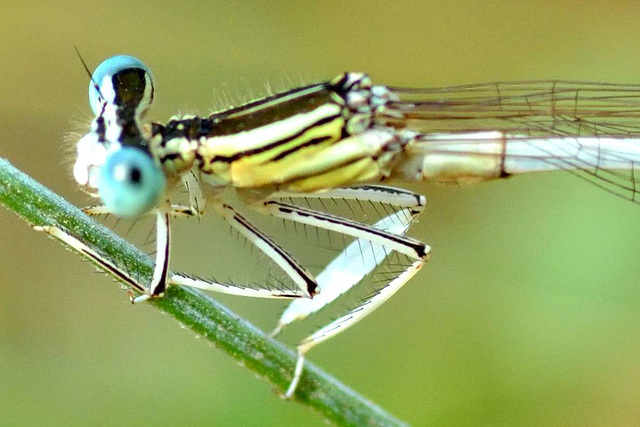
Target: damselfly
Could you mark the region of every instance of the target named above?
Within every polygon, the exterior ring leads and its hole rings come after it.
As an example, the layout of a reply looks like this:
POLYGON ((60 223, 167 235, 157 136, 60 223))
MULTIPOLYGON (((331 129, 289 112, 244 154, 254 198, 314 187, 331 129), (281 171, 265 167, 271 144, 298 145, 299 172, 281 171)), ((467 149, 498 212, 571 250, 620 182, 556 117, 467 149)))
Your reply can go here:
MULTIPOLYGON (((111 213, 132 218, 153 211, 157 219, 157 262, 151 284, 145 285, 119 275, 140 294, 131 298, 135 302, 161 296, 170 283, 239 295, 273 298, 297 298, 283 315, 276 331, 322 307, 359 282, 393 250, 411 259, 405 269, 352 311, 316 332, 298 345, 299 358, 287 397, 293 394, 302 372, 304 355, 312 347, 360 321, 399 290, 427 261, 431 248, 404 233, 425 205, 425 197, 405 190, 378 185, 386 181, 477 182, 505 178, 517 174, 561 169, 568 171, 634 203, 640 203, 636 168, 640 162, 640 85, 561 81, 506 82, 433 89, 411 89, 373 85, 366 74, 348 72, 328 81, 293 89, 204 117, 188 116, 172 118, 167 124, 147 123, 142 119, 155 95, 150 69, 133 57, 117 56, 104 61, 92 75, 89 90, 90 103, 95 115, 90 132, 78 141, 74 177, 81 187, 94 196, 99 196, 104 206, 88 208, 87 213, 111 213), (198 216, 204 212, 205 202, 281 268, 296 285, 296 289, 259 289, 213 282, 169 272, 170 223, 173 217, 198 216), (344 234, 356 239, 316 277, 228 202, 223 190, 233 188, 246 207, 271 216, 344 234), (405 214, 392 214, 372 225, 284 201, 300 197, 311 199, 339 198, 385 203, 405 214), (171 191, 183 182, 189 190, 190 205, 171 204, 171 191), (354 247, 365 242, 368 246, 353 259, 354 247)), ((89 249, 59 228, 47 230, 87 254, 89 249)), ((118 270, 109 260, 99 260, 107 269, 118 270)))

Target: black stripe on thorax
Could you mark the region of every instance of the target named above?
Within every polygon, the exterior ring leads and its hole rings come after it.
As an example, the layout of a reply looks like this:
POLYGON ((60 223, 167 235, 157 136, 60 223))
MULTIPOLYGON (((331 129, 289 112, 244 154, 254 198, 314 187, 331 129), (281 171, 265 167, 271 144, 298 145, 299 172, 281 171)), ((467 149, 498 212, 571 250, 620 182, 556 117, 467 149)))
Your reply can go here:
POLYGON ((211 133, 207 137, 231 135, 262 127, 275 122, 287 119, 293 116, 310 112, 325 104, 336 104, 336 93, 323 84, 298 89, 250 103, 240 107, 211 115, 209 119, 212 123, 211 133))
POLYGON ((272 161, 276 161, 280 160, 293 153, 303 148, 323 143, 332 139, 332 136, 326 135, 325 136, 313 138, 306 142, 297 146, 284 151, 273 157, 272 161))
POLYGON ((216 117, 226 117, 233 116, 245 113, 249 110, 273 103, 288 101, 286 98, 293 98, 300 97, 301 93, 309 91, 311 96, 315 95, 319 92, 326 91, 328 87, 328 83, 322 83, 317 83, 293 89, 249 102, 240 106, 229 109, 219 113, 216 113, 210 116, 211 118, 216 117))
POLYGON ((310 112, 327 103, 336 103, 335 93, 328 88, 327 84, 315 84, 251 102, 242 106, 214 114, 206 118, 195 117, 169 121, 166 125, 156 123, 152 123, 152 136, 161 134, 163 147, 170 140, 178 138, 185 138, 191 140, 220 136, 231 135, 265 126, 296 115, 310 112))

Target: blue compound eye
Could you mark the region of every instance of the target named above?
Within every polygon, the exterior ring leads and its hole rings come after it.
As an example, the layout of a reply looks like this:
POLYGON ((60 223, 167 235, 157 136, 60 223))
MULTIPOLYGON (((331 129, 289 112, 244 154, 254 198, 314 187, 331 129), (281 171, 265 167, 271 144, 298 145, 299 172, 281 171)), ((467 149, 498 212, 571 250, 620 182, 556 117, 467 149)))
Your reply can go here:
POLYGON ((126 147, 120 149, 109 156, 99 172, 98 191, 100 198, 109 211, 120 216, 135 218, 147 212, 156 206, 165 189, 166 180, 163 172, 147 153, 137 148, 126 147))
POLYGON ((104 102, 112 103, 125 108, 129 108, 143 112, 147 109, 153 99, 154 91, 152 76, 149 68, 137 58, 125 55, 118 55, 107 59, 98 66, 92 75, 92 79, 89 85, 89 102, 95 115, 99 115, 104 102))

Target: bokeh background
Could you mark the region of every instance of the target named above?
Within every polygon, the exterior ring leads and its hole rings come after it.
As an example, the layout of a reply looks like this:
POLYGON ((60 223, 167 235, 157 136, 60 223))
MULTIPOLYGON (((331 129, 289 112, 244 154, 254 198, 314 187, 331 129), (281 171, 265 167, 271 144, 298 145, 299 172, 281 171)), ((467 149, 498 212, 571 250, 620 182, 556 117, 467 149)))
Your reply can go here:
MULTIPOLYGON (((311 352, 310 359, 402 419, 416 425, 627 425, 640 423, 640 220, 640 206, 610 195, 567 174, 556 173, 460 188, 429 185, 414 188, 428 195, 428 207, 412 234, 433 246, 432 261, 401 293, 362 323, 311 352)), ((640 10, 636 1, 580 2, 374 1, 326 2, 26 1, 7 0, 0 9, 0 155, 78 205, 90 202, 74 185, 64 137, 90 119, 86 96, 87 78, 73 50, 76 45, 92 68, 109 55, 127 53, 140 57, 154 70, 158 97, 150 116, 161 121, 178 112, 208 112, 224 90, 242 95, 275 82, 326 79, 346 70, 367 71, 375 82, 409 86, 436 86, 499 80, 561 78, 640 83, 640 10)), ((151 307, 131 306, 120 288, 60 245, 33 231, 11 213, 2 209, 0 222, 0 425, 102 425, 165 424, 320 425, 322 418, 300 405, 280 400, 270 386, 151 307)), ((216 273, 216 258, 230 252, 214 232, 220 221, 210 214, 205 221, 178 227, 172 266, 181 270, 203 269, 216 273), (192 237, 208 233, 203 243, 193 244, 192 237)), ((265 329, 271 329, 283 305, 228 298, 224 301, 265 329)), ((232 269, 247 269, 240 256, 232 269)))

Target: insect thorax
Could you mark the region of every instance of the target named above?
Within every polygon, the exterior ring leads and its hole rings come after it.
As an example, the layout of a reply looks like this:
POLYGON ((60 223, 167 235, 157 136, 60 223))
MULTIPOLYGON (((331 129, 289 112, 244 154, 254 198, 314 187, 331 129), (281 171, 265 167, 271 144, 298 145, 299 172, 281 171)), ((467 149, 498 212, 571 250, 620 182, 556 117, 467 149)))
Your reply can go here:
POLYGON ((369 177, 380 174, 379 163, 394 157, 384 154, 385 147, 394 152, 401 149, 398 139, 392 131, 356 142, 351 137, 360 135, 375 126, 374 118, 376 114, 386 113, 386 104, 394 97, 386 88, 372 85, 368 75, 357 73, 345 73, 328 82, 311 85, 259 100, 203 118, 192 116, 173 118, 165 125, 153 124, 150 148, 168 175, 180 174, 196 165, 210 184, 243 187, 281 186, 308 177, 321 175, 338 169, 341 171, 313 184, 308 188, 342 185, 345 179, 358 181, 357 176, 369 177), (344 144, 343 150, 336 149, 338 144, 344 144), (359 165, 348 165, 358 160, 359 165))

